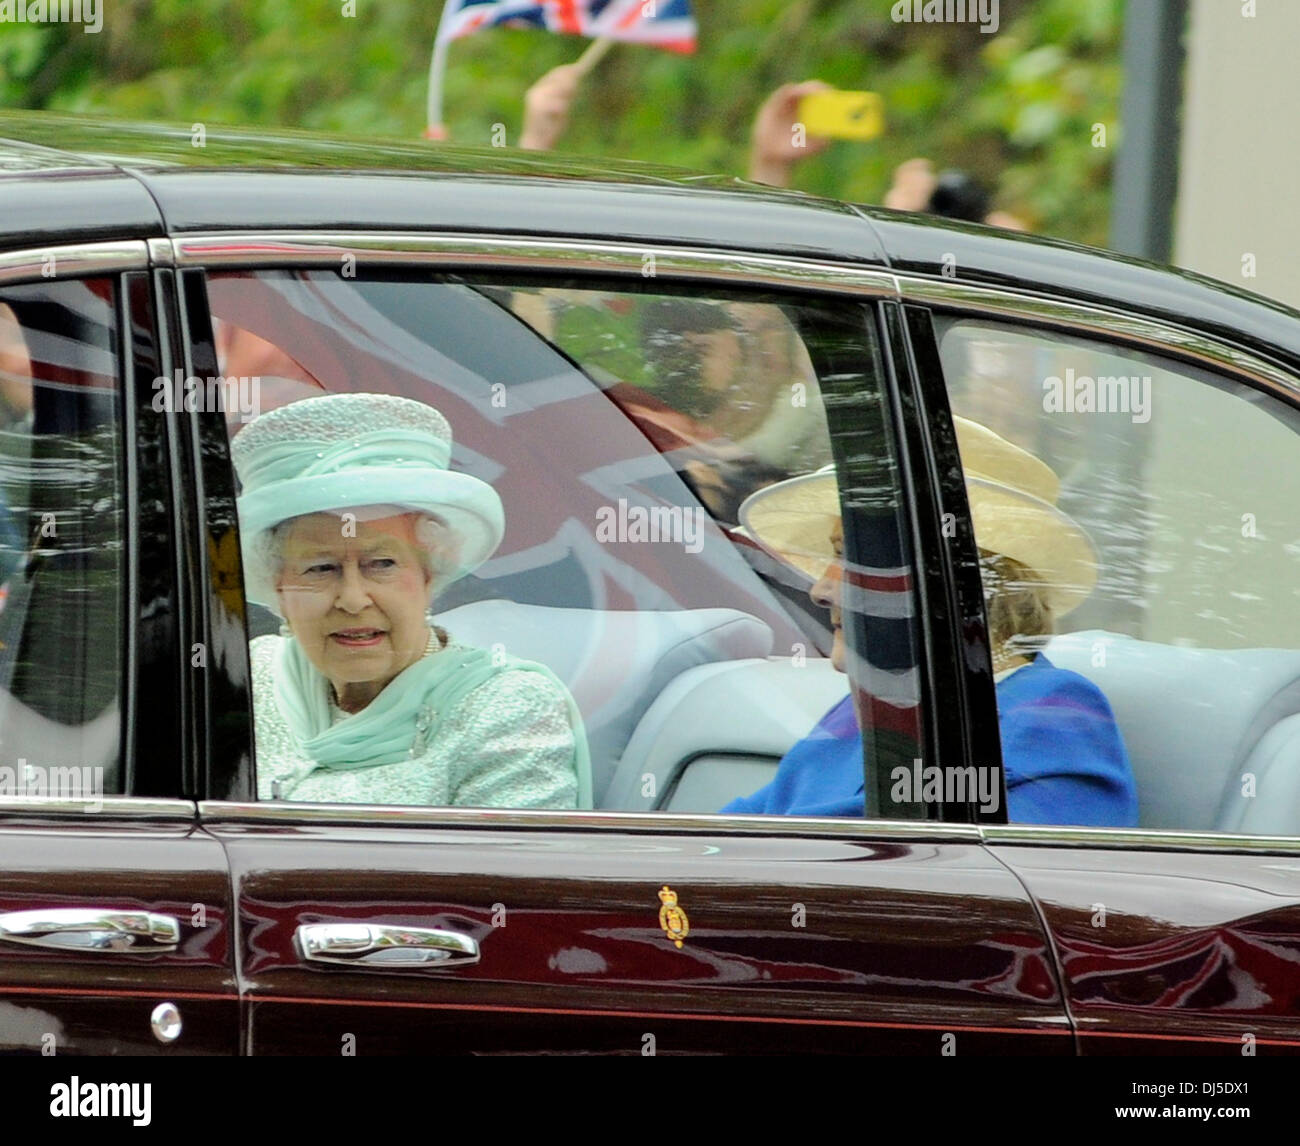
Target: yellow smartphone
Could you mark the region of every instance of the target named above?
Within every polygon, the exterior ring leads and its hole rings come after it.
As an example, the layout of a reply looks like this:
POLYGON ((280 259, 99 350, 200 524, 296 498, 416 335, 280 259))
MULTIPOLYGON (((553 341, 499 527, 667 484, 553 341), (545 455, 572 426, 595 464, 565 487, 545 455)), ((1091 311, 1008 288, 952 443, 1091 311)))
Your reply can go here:
POLYGON ((884 130, 883 98, 875 92, 830 90, 806 95, 800 100, 797 121, 804 124, 808 135, 851 140, 870 140, 880 135, 884 130))

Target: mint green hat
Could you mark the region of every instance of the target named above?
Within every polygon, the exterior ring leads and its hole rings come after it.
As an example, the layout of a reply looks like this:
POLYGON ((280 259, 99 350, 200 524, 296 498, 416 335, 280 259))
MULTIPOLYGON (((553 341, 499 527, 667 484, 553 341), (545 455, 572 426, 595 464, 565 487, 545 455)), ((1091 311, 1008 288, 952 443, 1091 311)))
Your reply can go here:
POLYGON ((504 531, 504 511, 496 490, 477 477, 449 470, 453 437, 447 419, 431 406, 407 398, 369 393, 343 393, 303 399, 267 412, 248 423, 231 441, 231 457, 243 487, 237 501, 245 569, 246 594, 249 600, 275 609, 277 604, 268 544, 271 529, 287 520, 312 513, 359 510, 358 519, 374 516, 372 506, 429 514, 446 528, 439 582, 443 585, 479 567, 500 544, 504 531))

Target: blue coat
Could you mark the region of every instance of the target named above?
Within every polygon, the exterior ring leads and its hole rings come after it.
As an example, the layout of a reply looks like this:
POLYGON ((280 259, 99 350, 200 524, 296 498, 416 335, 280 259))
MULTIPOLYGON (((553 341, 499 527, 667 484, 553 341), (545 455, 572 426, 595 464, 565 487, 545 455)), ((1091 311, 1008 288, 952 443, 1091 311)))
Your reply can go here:
MULTIPOLYGON (((1098 687, 1079 674, 1053 666, 1044 655, 1040 654, 1028 665, 1004 678, 996 687, 1009 822, 1097 826, 1137 826, 1138 820, 1136 789, 1129 761, 1109 704, 1098 687)), ((831 709, 783 758, 772 782, 751 795, 731 801, 722 812, 862 817, 864 809, 863 748, 850 696, 831 709)))

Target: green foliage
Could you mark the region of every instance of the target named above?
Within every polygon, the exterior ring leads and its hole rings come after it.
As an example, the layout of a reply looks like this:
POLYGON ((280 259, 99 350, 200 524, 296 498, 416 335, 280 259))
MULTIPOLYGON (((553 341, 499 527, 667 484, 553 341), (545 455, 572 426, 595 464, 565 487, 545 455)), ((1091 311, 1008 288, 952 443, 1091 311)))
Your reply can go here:
MULTIPOLYGON (((1119 56, 1123 0, 1001 0, 997 34, 983 35, 975 24, 895 24, 889 0, 695 0, 701 50, 693 57, 627 45, 615 47, 584 85, 560 152, 649 160, 710 171, 746 173, 751 119, 766 94, 781 83, 816 77, 841 88, 878 90, 885 100, 889 131, 871 144, 841 143, 799 165, 795 184, 804 190, 856 201, 880 201, 895 165, 916 154, 969 171, 998 190, 998 203, 1046 233, 1097 244, 1105 242, 1121 80, 1119 56), (1095 124, 1105 125, 1106 147, 1093 146, 1095 124)), ((104 31, 88 36, 77 26, 0 24, 0 99, 6 105, 174 121, 288 126, 415 138, 422 132, 429 55, 441 5, 437 0, 354 0, 355 16, 347 16, 345 0, 104 0, 104 31)), ((453 44, 446 90, 446 115, 455 141, 488 145, 498 122, 517 138, 525 88, 550 67, 577 59, 586 41, 521 29, 495 29, 453 44)))

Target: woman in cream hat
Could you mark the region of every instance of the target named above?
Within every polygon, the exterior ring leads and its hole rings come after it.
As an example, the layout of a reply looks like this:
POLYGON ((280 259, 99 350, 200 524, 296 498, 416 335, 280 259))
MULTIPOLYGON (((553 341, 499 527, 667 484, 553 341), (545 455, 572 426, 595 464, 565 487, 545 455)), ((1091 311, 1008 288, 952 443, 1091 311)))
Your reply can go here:
POLYGON ((455 643, 428 612, 434 593, 483 563, 501 542, 504 526, 501 499, 487 483, 449 469, 452 435, 444 416, 427 405, 400 397, 365 393, 328 395, 290 403, 254 419, 232 440, 231 453, 242 485, 238 502, 247 596, 283 617, 281 634, 251 641, 259 797, 308 801, 515 807, 590 807, 590 769, 580 715, 565 687, 542 665, 455 643))
MULTIPOLYGON (((1060 480, 1045 463, 980 424, 958 417, 954 420, 981 562, 997 697, 1010 822, 1131 826, 1137 823, 1136 788, 1127 754, 1108 702, 1097 686, 1081 675, 1053 666, 1040 649, 1054 631, 1056 620, 1082 603, 1096 586, 1096 552, 1083 529, 1057 507, 1060 480)), ((831 661, 840 672, 846 667, 840 596, 842 573, 840 508, 835 473, 828 469, 768 486, 749 497, 740 509, 741 526, 758 545, 811 580, 810 597, 830 611, 833 634, 831 661)), ((750 796, 735 800, 722 811, 838 816, 863 814, 862 743, 850 698, 844 698, 784 758, 772 783, 750 796)))

